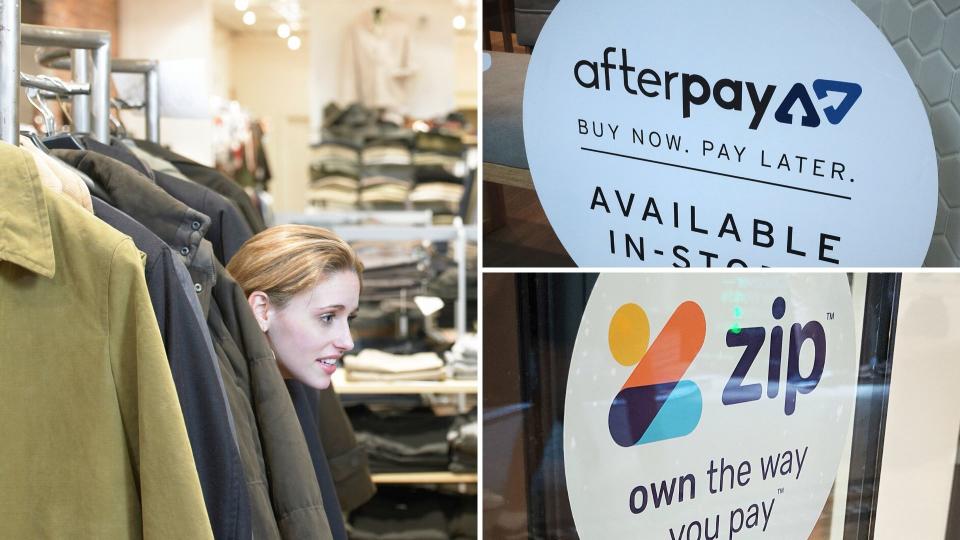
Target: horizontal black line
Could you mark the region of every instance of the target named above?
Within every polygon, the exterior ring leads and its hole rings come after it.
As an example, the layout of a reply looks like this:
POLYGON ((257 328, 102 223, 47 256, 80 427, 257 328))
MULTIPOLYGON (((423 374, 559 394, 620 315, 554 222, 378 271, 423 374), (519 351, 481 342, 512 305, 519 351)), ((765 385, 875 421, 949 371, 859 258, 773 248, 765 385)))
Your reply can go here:
POLYGON ((757 179, 704 169, 677 164, 623 154, 585 147, 581 147, 581 150, 636 160, 704 173, 763 184, 794 190, 847 200, 853 200, 850 196, 804 188, 763 180, 757 179))

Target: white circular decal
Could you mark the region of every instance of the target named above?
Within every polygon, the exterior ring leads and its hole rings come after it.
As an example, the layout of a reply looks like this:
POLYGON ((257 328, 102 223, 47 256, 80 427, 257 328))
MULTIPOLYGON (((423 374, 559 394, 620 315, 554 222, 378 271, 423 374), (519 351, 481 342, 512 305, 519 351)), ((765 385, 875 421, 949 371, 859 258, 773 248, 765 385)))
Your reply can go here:
POLYGON ((807 539, 821 513, 835 478, 851 421, 858 376, 851 294, 844 274, 683 276, 607 274, 599 278, 591 294, 578 333, 571 360, 564 411, 564 459, 569 500, 579 535, 583 538, 719 539, 807 539))
POLYGON ((564 0, 553 11, 539 36, 527 72, 523 106, 524 137, 529 165, 538 196, 559 239, 579 266, 920 266, 929 247, 937 208, 937 165, 930 126, 913 81, 887 39, 850 0, 699 2, 689 0, 580 2, 564 0))

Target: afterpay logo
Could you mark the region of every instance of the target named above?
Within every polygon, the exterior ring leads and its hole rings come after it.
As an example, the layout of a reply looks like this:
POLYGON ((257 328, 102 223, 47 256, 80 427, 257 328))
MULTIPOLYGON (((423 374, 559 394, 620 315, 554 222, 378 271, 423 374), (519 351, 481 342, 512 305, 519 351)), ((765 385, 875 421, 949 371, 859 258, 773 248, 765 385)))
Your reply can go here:
POLYGON ((702 410, 702 397, 699 387, 692 381, 681 379, 705 342, 706 326, 704 314, 699 305, 690 300, 679 305, 649 347, 650 327, 646 312, 637 304, 630 303, 622 305, 611 318, 608 335, 609 349, 614 359, 623 366, 636 365, 610 406, 608 421, 610 435, 619 446, 628 447, 684 436, 692 432, 699 422, 702 410))
POLYGON ((774 118, 778 123, 790 125, 798 122, 801 126, 814 128, 821 125, 821 111, 825 120, 833 125, 839 124, 851 109, 862 93, 862 87, 857 83, 826 79, 816 79, 811 86, 818 103, 814 103, 807 86, 799 82, 792 85, 782 98, 777 96, 777 86, 725 77, 712 83, 701 74, 638 67, 630 64, 627 48, 605 47, 600 61, 580 59, 573 68, 573 77, 581 87, 594 90, 614 91, 621 87, 627 94, 649 98, 663 97, 667 101, 677 94, 673 87, 674 80, 679 82, 683 118, 690 118, 694 107, 703 106, 712 100, 720 109, 742 111, 747 107, 753 110, 749 129, 756 130, 772 105, 776 104, 774 118), (819 103, 833 93, 844 96, 838 104, 825 106, 819 103))

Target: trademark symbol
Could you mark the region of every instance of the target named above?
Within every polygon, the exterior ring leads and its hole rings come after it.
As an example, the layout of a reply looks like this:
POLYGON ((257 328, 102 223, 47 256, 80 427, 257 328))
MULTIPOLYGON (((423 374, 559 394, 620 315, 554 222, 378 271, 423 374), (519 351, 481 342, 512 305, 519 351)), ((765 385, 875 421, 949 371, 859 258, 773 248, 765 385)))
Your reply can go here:
POLYGON ((833 320, 835 315, 834 312, 829 312, 827 313, 826 314, 826 319, 829 320, 833 320))
POLYGON ((784 488, 778 488, 778 494, 783 494, 784 492, 784 488))

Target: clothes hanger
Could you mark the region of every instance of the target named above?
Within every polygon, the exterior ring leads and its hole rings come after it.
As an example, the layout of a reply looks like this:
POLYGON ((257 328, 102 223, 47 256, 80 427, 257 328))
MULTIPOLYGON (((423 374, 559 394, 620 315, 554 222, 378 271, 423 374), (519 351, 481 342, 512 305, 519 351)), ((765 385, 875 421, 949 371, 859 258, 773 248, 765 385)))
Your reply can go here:
POLYGON ((55 124, 53 120, 53 113, 46 104, 45 98, 52 97, 56 98, 67 119, 71 120, 59 95, 59 94, 43 92, 28 88, 28 100, 30 100, 30 90, 36 91, 36 96, 30 102, 36 106, 38 101, 50 116, 48 125, 47 114, 41 111, 41 113, 44 117, 45 127, 45 133, 42 141, 45 146, 50 149, 61 149, 80 150, 84 149, 77 139, 69 132, 55 133, 55 124))

